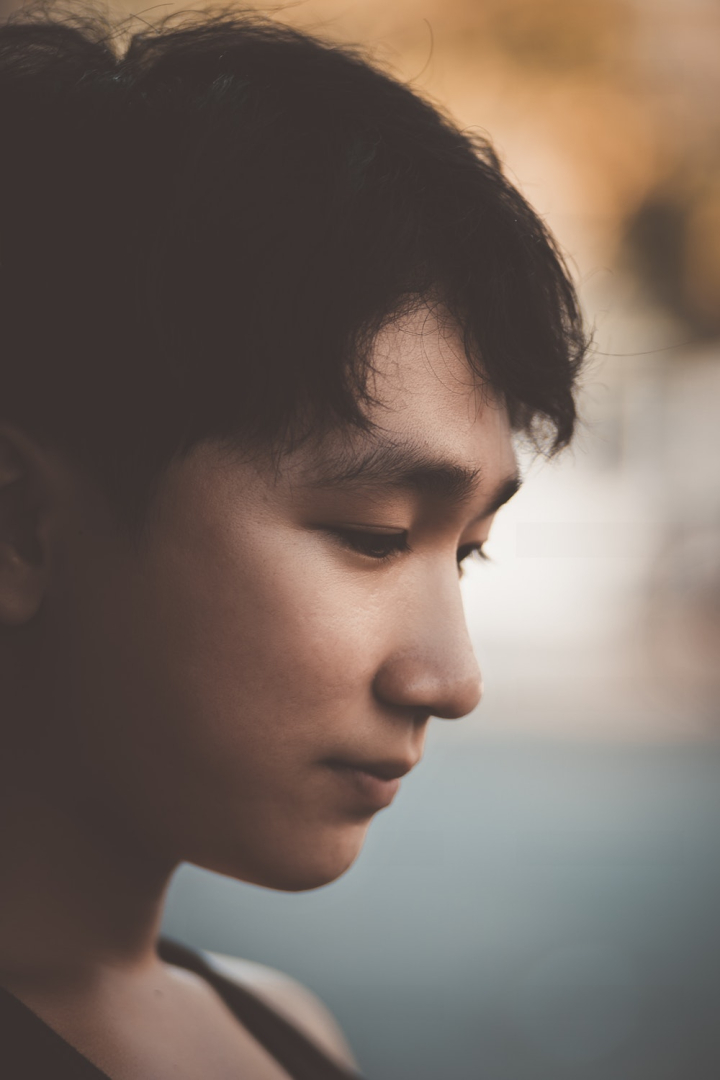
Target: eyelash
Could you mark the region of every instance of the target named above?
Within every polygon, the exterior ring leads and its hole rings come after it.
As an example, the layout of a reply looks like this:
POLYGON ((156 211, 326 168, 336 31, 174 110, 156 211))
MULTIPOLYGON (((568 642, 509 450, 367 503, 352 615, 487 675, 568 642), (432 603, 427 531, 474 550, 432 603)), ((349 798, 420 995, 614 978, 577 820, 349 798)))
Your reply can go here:
MULTIPOLYGON (((351 549, 373 559, 378 562, 388 562, 397 555, 411 550, 406 533, 382 533, 365 530, 345 529, 337 528, 330 531, 351 549)), ((458 567, 462 573, 462 563, 468 558, 474 556, 484 561, 491 561, 483 549, 482 543, 465 544, 459 548, 457 554, 458 567)))

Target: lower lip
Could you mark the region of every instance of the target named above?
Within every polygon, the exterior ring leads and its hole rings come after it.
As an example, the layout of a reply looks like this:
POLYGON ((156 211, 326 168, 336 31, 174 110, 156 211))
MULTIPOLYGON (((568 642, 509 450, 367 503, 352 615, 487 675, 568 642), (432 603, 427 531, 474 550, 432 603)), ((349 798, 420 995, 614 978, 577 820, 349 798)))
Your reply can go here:
POLYGON ((351 791, 357 794, 365 804, 378 810, 390 805, 400 786, 400 779, 382 779, 372 774, 355 767, 337 764, 332 764, 331 769, 351 791))

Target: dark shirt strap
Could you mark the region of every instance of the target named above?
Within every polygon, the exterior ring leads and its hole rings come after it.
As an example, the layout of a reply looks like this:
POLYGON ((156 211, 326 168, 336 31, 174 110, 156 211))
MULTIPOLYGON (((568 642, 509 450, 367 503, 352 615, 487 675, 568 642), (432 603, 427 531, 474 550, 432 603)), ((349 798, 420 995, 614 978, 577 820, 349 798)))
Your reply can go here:
POLYGON ((331 1060, 310 1038, 249 990, 214 970, 201 954, 170 938, 161 937, 158 946, 158 953, 163 960, 194 972, 206 980, 215 989, 238 1019, 283 1067, 294 1080, 363 1080, 357 1072, 348 1070, 331 1060))
MULTIPOLYGON (((294 1080, 362 1080, 359 1074, 338 1065, 296 1027, 250 991, 214 970, 201 954, 171 939, 162 937, 157 950, 163 960, 195 972, 212 986, 243 1025, 268 1051, 294 1080)), ((14 995, 0 987, 0 1076, 13 1080, 109 1080, 106 1074, 92 1063, 14 995)))
POLYGON ((108 1080, 107 1075, 98 1068, 66 1041, 21 1001, 4 988, 0 988, 0 1075, 8 1080, 108 1080))

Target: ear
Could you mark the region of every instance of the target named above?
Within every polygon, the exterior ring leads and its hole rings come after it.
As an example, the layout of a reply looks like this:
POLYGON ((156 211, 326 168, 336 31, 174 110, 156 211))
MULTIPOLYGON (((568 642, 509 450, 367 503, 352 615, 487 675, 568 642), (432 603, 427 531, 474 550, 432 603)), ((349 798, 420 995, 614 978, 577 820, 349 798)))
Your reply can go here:
POLYGON ((43 477, 43 452, 40 446, 22 432, 8 425, 0 425, 0 626, 20 625, 29 622, 40 608, 47 582, 47 554, 42 531, 42 511, 46 502, 47 486, 43 477))

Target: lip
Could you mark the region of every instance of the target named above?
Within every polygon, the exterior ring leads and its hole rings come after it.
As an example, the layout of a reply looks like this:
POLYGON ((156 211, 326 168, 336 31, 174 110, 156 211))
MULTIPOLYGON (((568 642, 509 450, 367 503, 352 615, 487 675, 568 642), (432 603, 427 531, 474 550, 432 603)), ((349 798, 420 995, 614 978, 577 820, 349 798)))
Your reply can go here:
POLYGON ((400 779, 410 771, 416 762, 398 761, 362 762, 336 759, 324 762, 345 787, 358 797, 370 809, 379 810, 389 806, 400 787, 400 779))

